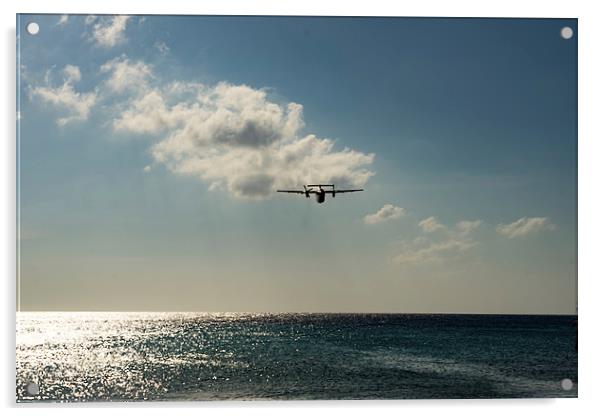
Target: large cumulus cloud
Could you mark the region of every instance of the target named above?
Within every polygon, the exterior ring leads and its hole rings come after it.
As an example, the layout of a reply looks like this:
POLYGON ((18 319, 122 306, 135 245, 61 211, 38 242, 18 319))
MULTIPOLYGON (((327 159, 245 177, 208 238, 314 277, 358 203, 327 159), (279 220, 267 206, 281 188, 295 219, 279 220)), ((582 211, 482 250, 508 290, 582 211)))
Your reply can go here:
POLYGON ((296 103, 277 103, 270 100, 265 90, 222 82, 214 86, 178 82, 160 86, 141 88, 139 94, 128 101, 127 105, 113 122, 113 128, 118 131, 144 135, 156 135, 158 139, 150 151, 155 163, 164 165, 173 173, 194 176, 207 183, 211 189, 226 189, 235 197, 254 199, 268 197, 279 187, 298 187, 308 183, 334 183, 340 186, 363 186, 374 173, 368 169, 375 156, 347 148, 337 148, 334 140, 299 134, 303 124, 303 106, 296 103))
POLYGON ((207 184, 211 190, 222 189, 239 198, 260 199, 272 195, 276 189, 288 187, 299 188, 308 183, 333 183, 340 187, 362 187, 374 173, 369 169, 375 155, 341 146, 333 140, 312 134, 301 134, 303 127, 303 105, 294 102, 284 103, 271 100, 266 90, 223 82, 210 86, 192 82, 165 81, 155 74, 151 65, 122 56, 106 61, 97 71, 105 79, 93 92, 83 93, 76 91, 72 85, 82 78, 79 68, 69 65, 64 68, 64 84, 53 88, 47 80, 42 86, 33 87, 31 91, 45 102, 66 109, 69 115, 56 120, 61 125, 78 120, 86 120, 93 106, 108 119, 106 123, 116 133, 139 136, 149 139, 149 153, 153 160, 143 171, 149 172, 152 165, 161 165, 176 174, 193 176, 207 184))

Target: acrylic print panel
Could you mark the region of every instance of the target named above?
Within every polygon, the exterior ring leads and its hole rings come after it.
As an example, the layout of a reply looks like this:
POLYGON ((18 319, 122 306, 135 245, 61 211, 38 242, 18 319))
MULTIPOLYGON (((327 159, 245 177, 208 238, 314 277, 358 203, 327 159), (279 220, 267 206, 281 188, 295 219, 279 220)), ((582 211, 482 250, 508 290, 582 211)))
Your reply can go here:
POLYGON ((486 19, 169 16, 18 15, 17 19, 18 71, 18 222, 17 401, 56 401, 508 398, 512 397, 577 397, 576 200, 576 93, 577 21, 573 19, 486 19))

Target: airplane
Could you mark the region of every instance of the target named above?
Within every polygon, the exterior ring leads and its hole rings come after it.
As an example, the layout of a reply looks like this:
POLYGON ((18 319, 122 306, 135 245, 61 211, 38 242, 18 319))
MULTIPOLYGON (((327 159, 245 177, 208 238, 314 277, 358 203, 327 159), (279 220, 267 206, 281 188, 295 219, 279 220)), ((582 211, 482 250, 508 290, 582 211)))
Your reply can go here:
POLYGON ((286 193, 305 194, 306 198, 309 198, 311 193, 315 195, 316 202, 320 204, 325 202, 326 194, 331 194, 333 199, 337 193, 341 193, 358 192, 363 191, 363 189, 357 189, 335 190, 335 185, 331 184, 315 184, 313 185, 303 185, 304 190, 277 190, 277 192, 286 193), (332 188, 329 190, 323 189, 325 188, 332 188))

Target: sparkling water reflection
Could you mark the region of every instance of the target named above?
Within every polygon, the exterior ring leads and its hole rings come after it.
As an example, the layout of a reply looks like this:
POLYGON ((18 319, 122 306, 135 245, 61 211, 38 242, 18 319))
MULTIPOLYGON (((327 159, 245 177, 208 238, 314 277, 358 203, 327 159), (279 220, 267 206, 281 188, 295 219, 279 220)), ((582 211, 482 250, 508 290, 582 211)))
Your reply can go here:
POLYGON ((17 313, 17 401, 161 400, 266 399, 422 398, 499 397, 577 397, 577 356, 575 348, 575 317, 451 315, 410 315, 183 313, 17 313), (572 379, 573 387, 568 391, 561 388, 562 379, 572 379), (37 383, 40 391, 33 395, 27 391, 28 383, 37 383))

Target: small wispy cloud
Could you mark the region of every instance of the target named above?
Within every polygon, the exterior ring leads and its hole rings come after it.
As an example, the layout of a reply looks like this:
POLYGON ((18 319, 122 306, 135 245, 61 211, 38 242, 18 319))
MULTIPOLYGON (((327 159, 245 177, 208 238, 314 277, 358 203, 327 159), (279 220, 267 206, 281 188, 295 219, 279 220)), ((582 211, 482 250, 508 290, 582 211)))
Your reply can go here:
POLYGON ((88 24, 93 24, 92 31, 92 39, 99 47, 109 48, 113 47, 126 41, 125 32, 130 16, 119 15, 117 16, 98 18, 89 16, 85 19, 88 24))
POLYGON ((555 225, 550 223, 547 217, 524 217, 512 223, 506 224, 500 224, 496 227, 496 231, 500 234, 511 239, 526 236, 546 229, 551 230, 555 229, 555 225))
POLYGON ((81 72, 79 68, 79 67, 72 65, 69 64, 64 67, 63 71, 65 78, 65 82, 73 83, 78 82, 81 80, 81 72))
POLYGON ((457 258, 460 254, 469 250, 477 245, 476 241, 451 237, 441 241, 434 242, 419 238, 411 242, 407 242, 401 243, 400 250, 393 258, 394 263, 400 265, 418 265, 430 263, 439 263, 446 259, 457 258))
POLYGON ((110 75, 105 84, 114 92, 132 91, 136 90, 141 91, 146 89, 148 81, 152 76, 152 70, 150 66, 140 61, 134 62, 130 61, 124 54, 107 62, 100 66, 101 73, 107 73, 110 75))
POLYGON ((470 221, 466 220, 464 220, 457 223, 456 227, 460 236, 465 236, 471 233, 478 228, 479 228, 483 221, 479 220, 470 221))
POLYGON ((158 41, 153 44, 154 48, 158 50, 161 55, 166 55, 170 50, 170 49, 166 43, 161 41, 158 41))
POLYGON ((445 229, 446 227, 440 223, 439 223, 435 217, 431 216, 431 217, 425 219, 419 222, 419 226, 424 232, 431 233, 436 231, 445 229))
POLYGON ((363 220, 365 224, 376 224, 399 218, 405 214, 406 210, 403 208, 395 206, 391 204, 386 204, 375 213, 366 215, 363 220))
POLYGON ((87 15, 84 21, 85 25, 90 25, 95 22, 98 18, 97 16, 93 15, 87 15))
POLYGON ((61 15, 59 18, 58 22, 57 22, 56 26, 64 26, 68 23, 69 17, 68 15, 61 15))
POLYGON ((479 244, 471 234, 481 225, 482 220, 463 220, 458 222, 455 227, 449 227, 440 223, 433 217, 429 217, 419 222, 418 225, 424 233, 412 240, 401 241, 396 244, 397 248, 392 260, 396 265, 407 265, 418 266, 426 264, 440 263, 449 260, 459 259, 467 252, 479 244))
POLYGON ((91 109, 95 104, 97 100, 97 95, 96 91, 84 93, 76 91, 73 84, 81 80, 81 73, 78 67, 73 65, 68 65, 63 68, 64 81, 62 85, 54 87, 50 85, 49 74, 45 77, 45 85, 31 88, 31 96, 40 98, 43 102, 48 103, 63 109, 68 113, 67 116, 61 117, 56 120, 57 125, 63 126, 74 121, 82 121, 87 119, 91 109))

